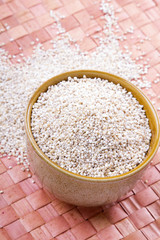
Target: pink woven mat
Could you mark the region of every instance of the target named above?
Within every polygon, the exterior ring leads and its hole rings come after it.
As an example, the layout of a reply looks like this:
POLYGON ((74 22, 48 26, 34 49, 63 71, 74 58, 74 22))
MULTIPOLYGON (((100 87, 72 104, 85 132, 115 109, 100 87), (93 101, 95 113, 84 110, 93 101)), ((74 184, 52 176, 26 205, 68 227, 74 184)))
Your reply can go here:
MULTIPOLYGON (((9 161, 6 156, 0 159, 0 190, 4 192, 0 196, 0 240, 7 240, 11 239, 24 240, 49 240, 53 239, 60 240, 116 240, 120 239, 131 240, 156 240, 160 239, 160 151, 159 149, 152 163, 141 180, 136 185, 134 189, 125 196, 118 202, 109 207, 105 206, 101 207, 93 208, 76 207, 60 201, 43 189, 36 176, 28 177, 28 172, 21 171, 21 166, 17 165, 14 156, 9 161)), ((20 59, 20 53, 24 53, 25 57, 32 53, 32 47, 31 42, 37 39, 43 44, 46 50, 51 47, 51 41, 55 36, 55 32, 51 29, 54 19, 50 17, 50 9, 66 17, 60 20, 63 27, 79 44, 82 50, 93 51, 99 43, 94 37, 98 27, 102 32, 103 22, 101 17, 103 14, 99 9, 100 1, 93 2, 92 0, 0 0, 0 43, 3 43, 1 47, 5 49, 11 54, 17 55, 20 59), (86 26, 85 22, 88 16, 92 16, 91 26, 86 26), (5 29, 8 24, 10 29, 5 29)), ((155 83, 156 76, 160 71, 160 0, 114 0, 110 2, 114 7, 120 28, 123 33, 132 25, 134 28, 134 38, 127 37, 121 44, 122 48, 127 45, 133 54, 135 60, 140 54, 136 47, 139 43, 140 38, 145 39, 145 42, 141 41, 141 49, 145 52, 144 61, 148 58, 151 66, 147 75, 147 80, 152 82, 152 87, 144 91, 153 102, 156 108, 160 108, 160 83, 155 83)), ((11 60, 15 62, 16 58, 11 60)), ((160 111, 158 113, 160 117, 160 111)))

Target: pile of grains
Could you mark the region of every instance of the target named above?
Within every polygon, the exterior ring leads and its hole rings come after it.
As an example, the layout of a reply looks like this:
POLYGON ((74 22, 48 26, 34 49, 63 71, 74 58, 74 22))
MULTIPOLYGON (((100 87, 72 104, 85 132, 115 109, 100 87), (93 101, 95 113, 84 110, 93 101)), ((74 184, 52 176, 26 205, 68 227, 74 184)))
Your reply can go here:
MULTIPOLYGON (((27 104, 29 99, 37 87, 50 78, 60 73, 76 69, 96 69, 112 73, 120 76, 134 83, 141 88, 144 87, 150 87, 150 82, 145 80, 145 74, 147 73, 149 66, 146 60, 143 65, 135 63, 137 62, 131 59, 131 53, 127 48, 122 51, 119 45, 119 41, 123 41, 127 37, 123 34, 121 37, 118 31, 119 31, 119 26, 116 19, 113 7, 108 3, 102 0, 101 9, 103 11, 104 25, 102 32, 105 37, 101 38, 99 32, 95 33, 95 39, 99 40, 99 45, 93 52, 89 53, 81 51, 79 47, 75 41, 72 41, 71 37, 61 28, 60 21, 62 16, 55 17, 55 22, 53 28, 57 29, 57 38, 51 41, 53 47, 46 51, 43 49, 43 45, 34 46, 33 56, 28 57, 23 56, 23 52, 18 55, 10 55, 2 49, 0 49, 0 132, 0 156, 2 157, 7 155, 9 159, 11 155, 15 156, 17 160, 17 164, 24 164, 25 169, 28 169, 29 163, 27 159, 25 137, 24 122, 24 118, 27 104), (12 64, 9 60, 17 60, 17 64, 12 64)), ((54 11, 50 11, 53 18, 55 16, 54 11)), ((129 32, 133 32, 133 28, 127 32, 129 32)))
POLYGON ((31 120, 31 127, 34 138, 41 149, 49 158, 63 168, 75 173, 86 176, 97 177, 113 176, 124 173, 138 166, 143 160, 149 148, 151 136, 151 131, 149 127, 149 123, 142 105, 134 98, 131 92, 127 92, 124 88, 111 82, 97 78, 92 79, 85 76, 81 79, 68 77, 68 81, 63 81, 56 85, 50 86, 48 90, 40 95, 37 101, 33 106, 31 120))

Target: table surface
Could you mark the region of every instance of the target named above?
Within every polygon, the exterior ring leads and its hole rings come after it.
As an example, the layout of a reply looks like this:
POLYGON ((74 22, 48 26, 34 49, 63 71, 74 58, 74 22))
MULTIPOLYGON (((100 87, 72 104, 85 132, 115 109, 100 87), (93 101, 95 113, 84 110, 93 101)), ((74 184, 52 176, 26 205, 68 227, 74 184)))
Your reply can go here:
MULTIPOLYGON (((77 207, 70 205, 60 201, 43 189, 39 181, 36 176, 28 177, 27 173, 21 171, 21 166, 15 164, 15 159, 13 156, 9 161, 6 156, 0 159, 0 190, 3 189, 3 193, 0 196, 0 240, 16 239, 21 240, 29 240, 33 239, 46 240, 54 239, 61 240, 96 240, 103 239, 116 240, 120 239, 131 240, 151 240, 160 239, 160 151, 159 149, 151 165, 147 170, 142 178, 131 191, 118 202, 110 206, 106 206, 93 208, 77 207), (13 164, 13 168, 9 170, 9 165, 8 161, 13 164)), ((100 1, 84 0, 0 0, 0 43, 3 43, 1 47, 7 50, 10 54, 20 56, 19 54, 23 52, 25 56, 31 55, 33 46, 30 43, 38 38, 39 42, 43 43, 45 49, 51 48, 51 41, 54 37, 54 33, 48 30, 55 20, 49 15, 51 9, 55 12, 66 16, 61 21, 62 26, 72 37, 79 44, 82 51, 93 51, 100 44, 93 37, 99 26, 102 33, 103 22, 101 17, 103 14, 100 10, 100 1), (87 16, 92 16, 92 26, 88 26, 87 30, 85 23, 87 16), (7 30, 7 26, 11 26, 7 30)), ((120 42, 121 47, 127 45, 132 53, 133 59, 137 59, 139 55, 138 46, 140 41, 142 49, 145 53, 144 60, 149 59, 150 66, 147 76, 147 80, 151 82, 151 88, 143 90, 153 102, 156 108, 160 108, 160 83, 154 82, 160 72, 160 0, 113 0, 109 3, 113 5, 121 31, 125 34, 125 30, 131 26, 134 26, 134 43, 132 38, 128 36, 123 42, 120 42)), ((11 58, 15 64, 17 58, 11 58)), ((159 109, 158 113, 160 117, 159 109)))

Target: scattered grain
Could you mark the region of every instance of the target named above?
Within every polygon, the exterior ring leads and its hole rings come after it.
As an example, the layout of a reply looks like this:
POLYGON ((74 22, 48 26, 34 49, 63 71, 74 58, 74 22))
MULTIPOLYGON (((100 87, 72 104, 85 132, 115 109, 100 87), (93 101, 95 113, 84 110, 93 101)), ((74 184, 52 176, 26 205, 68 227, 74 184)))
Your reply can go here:
MULTIPOLYGON (((105 15, 100 18, 105 18, 105 27, 103 32, 106 38, 100 40, 100 45, 90 54, 81 51, 78 45, 73 43, 71 37, 67 34, 61 34, 55 39, 51 41, 53 48, 46 51, 42 50, 42 45, 39 44, 34 51, 32 57, 24 58, 22 59, 26 62, 20 62, 14 65, 9 60, 16 59, 16 55, 10 55, 0 48, 0 104, 2 107, 0 109, 0 140, 1 138, 0 155, 5 156, 8 152, 17 158, 17 164, 23 163, 26 170, 29 166, 28 159, 24 157, 26 153, 24 123, 24 118, 26 107, 28 100, 38 86, 48 79, 60 73, 76 69, 97 69, 108 72, 113 73, 129 80, 141 88, 146 87, 151 87, 150 83, 145 78, 142 80, 142 75, 146 74, 149 66, 140 65, 131 59, 131 52, 123 53, 120 48, 118 40, 114 30, 118 27, 117 19, 115 16, 113 7, 104 1, 101 2, 101 9, 105 15)), ((52 17, 54 17, 56 22, 53 24, 53 28, 58 28, 60 32, 64 32, 60 24, 61 16, 57 16, 52 9, 50 13, 52 17)), ((122 35, 121 42, 125 39, 122 35)), ((15 40, 10 37, 11 42, 15 40)), ((31 45, 36 43, 32 41, 31 45)), ((132 27, 130 32, 133 32, 132 27)), ((5 30, 2 28, 1 32, 5 30)))

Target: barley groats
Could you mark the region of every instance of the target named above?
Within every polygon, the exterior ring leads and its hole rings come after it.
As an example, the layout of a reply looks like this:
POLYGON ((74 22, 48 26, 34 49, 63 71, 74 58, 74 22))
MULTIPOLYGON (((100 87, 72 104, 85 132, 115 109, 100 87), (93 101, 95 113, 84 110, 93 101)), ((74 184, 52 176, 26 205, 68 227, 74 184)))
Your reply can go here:
POLYGON ((85 76, 81 79, 68 77, 68 81, 63 81, 56 85, 50 86, 47 91, 41 94, 32 109, 31 126, 33 135, 38 145, 45 154, 53 161, 63 168, 70 171, 84 176, 99 177, 113 176, 125 173, 133 169, 141 163, 145 157, 150 145, 151 133, 148 120, 142 105, 133 97, 132 93, 123 88, 118 83, 117 85, 109 81, 98 78, 90 79, 85 76))

